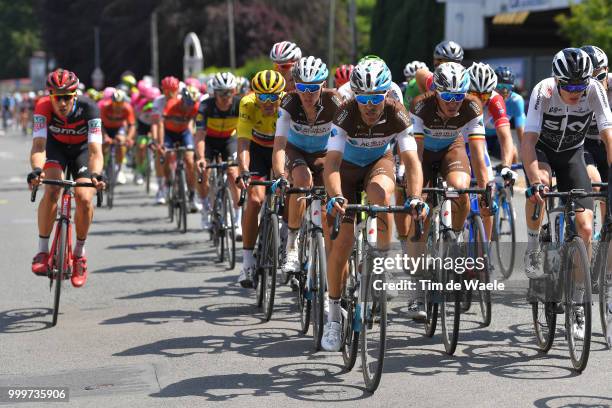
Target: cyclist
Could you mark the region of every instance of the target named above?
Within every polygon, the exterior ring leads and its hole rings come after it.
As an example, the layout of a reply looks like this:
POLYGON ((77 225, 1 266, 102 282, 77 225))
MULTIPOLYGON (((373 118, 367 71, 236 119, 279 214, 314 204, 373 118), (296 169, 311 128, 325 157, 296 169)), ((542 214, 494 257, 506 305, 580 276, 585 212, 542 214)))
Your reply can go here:
MULTIPOLYGON (((192 86, 187 86, 180 91, 180 99, 178 96, 168 100, 163 112, 163 117, 164 141, 162 150, 166 156, 164 165, 166 180, 171 180, 170 167, 171 152, 166 149, 173 149, 176 143, 188 149, 194 149, 193 135, 194 123, 199 107, 199 90, 192 86)), ((186 172, 186 179, 188 188, 189 208, 190 213, 197 212, 198 208, 195 202, 195 178, 194 155, 193 151, 187 151, 184 156, 186 172)))
MULTIPOLYGON (((365 188, 370 204, 389 205, 395 186, 395 172, 391 146, 392 141, 397 140, 399 150, 406 167, 408 196, 407 204, 413 207, 420 203, 422 173, 414 139, 409 132, 410 118, 401 102, 395 100, 387 95, 392 83, 391 73, 386 64, 375 60, 365 60, 355 66, 350 81, 355 97, 347 101, 337 110, 327 148, 324 172, 324 180, 329 197, 328 206, 328 221, 338 212, 344 213, 343 205, 359 202, 358 193, 365 188)), ((329 311, 322 338, 322 348, 328 351, 338 351, 341 345, 341 319, 340 296, 346 277, 347 263, 354 241, 354 215, 345 214, 337 239, 331 245, 327 259, 327 271, 329 302, 329 311)), ((390 218, 387 214, 380 217, 377 246, 384 256, 390 245, 390 218)))
POLYGON ((274 44, 270 52, 270 58, 274 64, 274 70, 275 70, 281 73, 285 80, 285 91, 290 91, 294 90, 294 83, 292 75, 292 70, 293 66, 302 56, 301 50, 295 43, 288 41, 283 41, 274 44))
MULTIPOLYGON (((211 83, 214 94, 214 98, 204 101, 200 106, 196 120, 196 148, 198 159, 197 168, 205 168, 207 162, 212 162, 220 153, 222 161, 235 161, 237 152, 236 143, 236 132, 238 121, 240 97, 236 96, 237 81, 234 75, 229 72, 215 74, 211 83)), ((208 182, 209 172, 207 171, 202 183, 197 185, 202 207, 201 213, 203 229, 210 229, 208 192, 209 188, 208 182)), ((236 167, 228 167, 227 173, 230 183, 230 191, 234 205, 238 205, 239 191, 235 181, 239 174, 236 167)), ((236 228, 236 238, 241 237, 242 233, 241 220, 241 208, 236 208, 234 212, 234 224, 236 228)))
MULTIPOLYGON (((257 73, 250 82, 253 93, 247 95, 240 100, 239 119, 237 131, 238 139, 238 156, 240 173, 239 186, 242 190, 247 187, 249 178, 260 180, 268 178, 272 169, 272 155, 278 110, 285 85, 285 79, 278 71, 266 70, 257 73)), ((242 218, 243 240, 243 266, 238 280, 242 287, 253 287, 253 277, 255 262, 253 251, 256 241, 258 226, 258 215, 262 204, 265 199, 265 188, 261 186, 255 186, 248 189, 245 212, 242 218)))
MULTIPOLYGON (((62 179, 64 172, 78 182, 92 182, 99 190, 104 187, 101 174, 103 164, 101 122, 98 107, 88 98, 75 95, 79 81, 74 73, 60 68, 48 74, 46 86, 51 94, 40 99, 35 108, 33 123, 33 140, 30 159, 32 170, 27 179, 29 184, 38 185, 43 178, 62 179)), ((92 219, 94 210, 92 200, 94 192, 92 188, 75 188, 76 212, 75 210, 76 242, 73 253, 73 271, 71 279, 73 286, 80 287, 85 284, 87 276, 87 260, 85 254, 85 242, 92 219)), ((61 193, 60 187, 47 185, 38 209, 39 249, 32 263, 32 272, 37 275, 46 276, 49 257, 49 239, 57 213, 57 202, 61 193)))
POLYGON ((347 65, 343 64, 336 68, 334 77, 335 81, 334 83, 336 88, 338 88, 345 84, 349 82, 350 78, 350 75, 354 68, 354 65, 347 65))
POLYGON ((250 83, 249 81, 246 77, 240 76, 236 78, 237 86, 237 96, 243 97, 244 96, 248 93, 250 92, 250 83))
POLYGON ((107 145, 115 140, 120 144, 120 148, 116 149, 116 162, 118 167, 117 178, 117 184, 126 184, 126 177, 122 169, 122 165, 126 151, 125 146, 129 147, 133 144, 134 136, 136 131, 135 124, 135 117, 133 109, 129 103, 126 93, 118 88, 112 95, 110 99, 104 100, 99 102, 100 114, 102 119, 103 129, 104 144, 107 145))
MULTIPOLYGON (((496 67, 495 73, 497 77, 497 85, 496 90, 504 99, 506 106, 506 115, 509 120, 514 120, 514 127, 515 127, 519 144, 522 142, 526 117, 525 112, 525 103, 523 97, 518 93, 513 91, 514 87, 515 77, 509 67, 496 67)), ((513 161, 514 163, 518 162, 518 151, 515 149, 513 161)), ((487 135, 492 134, 490 129, 486 127, 487 135)))
MULTIPOLYGON (((560 51, 554 56, 552 66, 552 77, 543 80, 537 84, 531 95, 521 152, 524 167, 531 185, 526 192, 529 199, 526 203, 525 213, 528 231, 528 242, 524 261, 526 275, 530 278, 540 276, 543 272, 539 238, 542 211, 536 221, 532 219, 535 203, 543 204, 543 200, 539 192, 551 183, 551 172, 555 171, 558 191, 567 191, 577 189, 592 190, 584 159, 583 144, 594 115, 600 136, 606 147, 607 152, 611 152, 612 124, 612 115, 604 88, 601 83, 591 78, 593 67, 590 57, 586 52, 577 48, 567 48, 560 51)), ((590 246, 593 222, 593 202, 591 198, 585 198, 578 201, 585 211, 576 212, 575 218, 577 231, 585 243, 590 255, 590 246)))
MULTIPOLYGON (((143 184, 146 171, 146 167, 148 164, 146 160, 148 145, 151 140, 151 126, 155 117, 154 100, 160 96, 160 90, 155 87, 143 87, 139 94, 139 98, 137 99, 134 107, 136 112, 137 120, 137 130, 136 147, 137 149, 135 157, 136 171, 135 183, 139 185, 143 184)), ((163 173, 163 167, 156 162, 156 173, 160 178, 163 173)))
MULTIPOLYGON (((471 179, 470 173, 472 169, 479 187, 483 189, 489 180, 485 157, 485 143, 482 108, 479 100, 468 93, 470 80, 469 74, 462 65, 454 62, 441 63, 435 70, 433 82, 436 91, 423 93, 414 99, 411 110, 414 136, 417 142, 423 170, 424 186, 432 185, 438 175, 432 170, 436 167, 449 186, 458 189, 469 188, 471 179), (464 139, 460 134, 467 137, 471 155, 468 160, 464 139)), ((460 236, 470 208, 468 194, 463 194, 453 202, 452 214, 452 229, 460 236)), ((413 303, 408 307, 413 318, 424 318, 425 314, 420 292, 417 292, 413 303)), ((425 242, 429 225, 426 224, 425 232, 420 241, 425 242)), ((486 207, 481 199, 480 210, 486 214, 486 207)), ((423 255, 413 253, 413 257, 423 255)), ((409 248, 416 249, 415 245, 409 248)))
MULTIPOLYGON (((464 49, 457 43, 446 39, 435 46, 433 56, 433 65, 435 70, 441 63, 449 62, 462 63, 464 56, 464 49)), ((416 83, 419 89, 419 94, 429 91, 435 90, 435 86, 433 82, 433 74, 426 67, 418 69, 415 75, 416 83)))
POLYGON ((423 62, 415 60, 411 62, 406 65, 403 72, 405 77, 406 81, 399 85, 402 90, 404 97, 404 106, 408 109, 410 109, 412 99, 420 93, 415 77, 416 73, 419 69, 423 69, 428 70, 427 65, 423 62))
POLYGON ((177 97, 179 88, 179 80, 171 76, 167 76, 161 80, 162 94, 153 100, 153 107, 151 131, 151 137, 158 147, 158 151, 156 155, 156 169, 159 168, 163 171, 157 174, 158 189, 155 200, 157 204, 165 204, 167 191, 164 178, 165 171, 160 161, 163 154, 163 142, 164 138, 162 117, 167 101, 173 98, 177 97))
MULTIPOLYGON (((345 100, 351 99, 355 96, 349 81, 343 85, 337 88, 337 90, 341 97, 345 100)), ((400 88, 395 82, 391 82, 388 92, 390 97, 399 101, 403 100, 402 99, 402 93, 400 88)), ((386 65, 386 63, 379 57, 375 55, 366 55, 358 61, 358 64, 370 62, 374 62, 378 64, 386 65)))
MULTIPOLYGON (((329 73, 326 65, 321 59, 311 56, 301 58, 292 68, 296 91, 286 94, 282 99, 278 115, 272 160, 275 177, 282 179, 290 178, 294 187, 324 186, 322 176, 327 144, 331 129, 333 117, 342 102, 334 89, 323 89, 329 73)), ((297 238, 302 219, 304 215, 305 205, 303 201, 298 201, 298 195, 291 194, 288 201, 288 237, 286 245, 286 261, 282 268, 284 274, 300 270, 298 253, 297 238)))

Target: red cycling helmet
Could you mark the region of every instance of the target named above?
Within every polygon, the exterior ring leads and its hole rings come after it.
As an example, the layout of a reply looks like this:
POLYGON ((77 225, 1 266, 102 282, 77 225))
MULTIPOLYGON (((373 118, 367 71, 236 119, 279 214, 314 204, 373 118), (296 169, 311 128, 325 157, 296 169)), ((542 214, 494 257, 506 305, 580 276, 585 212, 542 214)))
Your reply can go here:
POLYGON ((178 78, 172 76, 168 76, 164 78, 163 78, 161 82, 161 86, 163 91, 168 91, 173 92, 178 91, 179 87, 179 82, 178 78))
POLYGON ((47 88, 51 94, 55 94, 70 93, 74 92, 78 89, 79 81, 77 77, 73 72, 60 68, 48 74, 47 80, 47 88))
POLYGON ((344 64, 336 68, 335 77, 335 81, 336 87, 339 87, 346 83, 350 81, 350 75, 353 70, 354 66, 352 65, 344 65, 344 64))

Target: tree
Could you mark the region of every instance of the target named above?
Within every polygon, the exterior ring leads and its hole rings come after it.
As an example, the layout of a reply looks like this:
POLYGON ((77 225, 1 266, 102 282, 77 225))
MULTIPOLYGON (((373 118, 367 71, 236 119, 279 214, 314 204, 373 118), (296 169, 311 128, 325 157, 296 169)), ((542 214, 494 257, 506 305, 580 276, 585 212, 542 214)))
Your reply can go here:
POLYGON ((608 55, 612 50, 612 31, 610 28, 612 25, 612 3, 608 0, 584 0, 580 3, 574 4, 570 7, 571 15, 560 14, 555 18, 560 27, 560 31, 565 37, 569 39, 572 45, 578 47, 585 45, 596 45, 603 49, 608 55))
POLYGON ((2 19, 0 26, 0 53, 3 57, 0 61, 0 78, 16 78, 27 77, 29 72, 29 60, 33 52, 40 49, 40 33, 35 16, 33 1, 0 0, 0 15, 2 19))

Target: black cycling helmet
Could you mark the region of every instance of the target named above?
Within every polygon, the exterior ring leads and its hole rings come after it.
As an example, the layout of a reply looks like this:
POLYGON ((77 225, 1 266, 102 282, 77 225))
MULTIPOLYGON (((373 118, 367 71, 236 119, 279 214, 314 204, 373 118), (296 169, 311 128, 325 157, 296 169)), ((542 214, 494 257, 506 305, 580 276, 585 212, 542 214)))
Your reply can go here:
POLYGON ((552 74, 560 83, 565 84, 569 83, 574 84, 580 84, 587 83, 593 72, 593 65, 589 56, 586 52, 578 48, 566 48, 556 53, 553 59, 552 68, 552 74))
POLYGON ((581 50, 585 51, 590 58, 592 62, 593 66, 593 71, 601 68, 608 68, 608 60, 607 56, 603 50, 596 46, 588 45, 581 47, 581 50))
POLYGON ((499 84, 507 84, 514 85, 515 79, 515 77, 513 73, 509 67, 505 66, 500 66, 495 69, 495 73, 497 77, 498 83, 499 84))

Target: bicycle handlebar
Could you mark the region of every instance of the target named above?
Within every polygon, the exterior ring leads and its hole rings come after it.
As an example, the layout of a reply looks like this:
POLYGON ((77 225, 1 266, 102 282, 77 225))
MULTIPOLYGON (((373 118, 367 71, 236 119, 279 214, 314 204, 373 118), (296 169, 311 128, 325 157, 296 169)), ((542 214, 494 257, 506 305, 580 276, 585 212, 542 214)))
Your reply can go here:
MULTIPOLYGON (((77 182, 70 180, 62 180, 46 179, 41 181, 41 184, 54 185, 66 188, 83 187, 88 187, 95 188, 95 184, 88 182, 77 182)), ((103 199, 102 190, 97 190, 97 201, 96 206, 101 208, 103 199)), ((38 186, 33 186, 31 196, 31 202, 35 202, 38 188, 38 186)))
MULTIPOLYGON (((390 206, 370 205, 354 204, 350 204, 345 207, 345 212, 365 212, 370 215, 374 215, 378 213, 407 213, 412 211, 412 209, 408 207, 400 206, 390 206)), ((330 237, 334 241, 337 237, 339 232, 341 221, 343 214, 337 212, 334 219, 334 223, 332 231, 330 237)))
MULTIPOLYGON (((541 198, 569 198, 570 201, 581 198, 598 197, 607 198, 607 192, 597 191, 599 192, 588 192, 581 189, 575 189, 565 192, 540 192, 541 198)), ((539 218, 540 208, 540 204, 536 203, 532 217, 533 222, 539 218)), ((603 184, 608 184, 606 183, 600 183, 603 184)))

